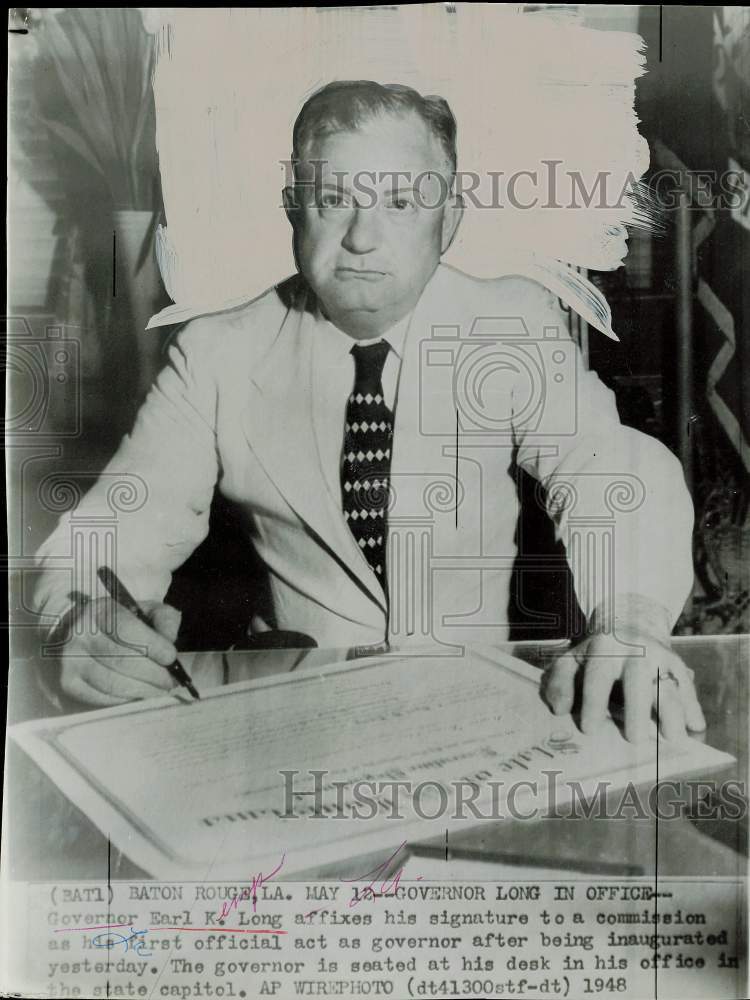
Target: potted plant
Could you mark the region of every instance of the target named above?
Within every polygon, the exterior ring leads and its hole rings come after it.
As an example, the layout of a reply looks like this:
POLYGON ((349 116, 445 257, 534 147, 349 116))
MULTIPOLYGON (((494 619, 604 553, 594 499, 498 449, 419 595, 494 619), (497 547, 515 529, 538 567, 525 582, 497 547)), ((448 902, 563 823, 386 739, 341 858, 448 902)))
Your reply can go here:
POLYGON ((159 213, 158 180, 153 99, 151 84, 154 62, 153 38, 145 31, 140 14, 136 8, 67 8, 49 12, 41 19, 38 38, 40 58, 45 59, 58 91, 51 114, 40 108, 41 122, 52 136, 99 176, 110 193, 113 223, 113 257, 112 292, 117 336, 128 334, 128 325, 138 344, 138 383, 141 396, 150 385, 159 363, 160 343, 158 335, 144 328, 154 311, 160 283, 152 248, 159 213))

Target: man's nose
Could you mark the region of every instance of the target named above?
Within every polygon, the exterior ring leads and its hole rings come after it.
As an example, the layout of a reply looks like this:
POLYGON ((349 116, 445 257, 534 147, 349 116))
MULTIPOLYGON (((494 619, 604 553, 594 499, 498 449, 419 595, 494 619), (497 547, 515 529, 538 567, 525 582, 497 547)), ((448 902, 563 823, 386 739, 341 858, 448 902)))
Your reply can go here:
POLYGON ((358 254, 364 254, 375 250, 379 246, 381 229, 377 209, 370 207, 355 207, 341 245, 350 252, 358 254))

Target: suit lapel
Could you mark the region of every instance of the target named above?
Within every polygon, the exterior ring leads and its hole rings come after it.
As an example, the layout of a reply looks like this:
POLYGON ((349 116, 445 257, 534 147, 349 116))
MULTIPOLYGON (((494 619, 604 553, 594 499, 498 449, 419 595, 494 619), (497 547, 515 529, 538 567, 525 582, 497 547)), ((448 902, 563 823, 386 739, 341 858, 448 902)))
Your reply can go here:
MULTIPOLYGON (((313 346, 316 324, 315 316, 297 302, 287 313, 275 339, 249 378, 246 405, 242 415, 243 431, 253 451, 286 501, 384 612, 387 606, 381 587, 360 550, 342 514, 338 481, 326 461, 326 450, 320 440, 325 431, 319 423, 313 401, 316 393, 327 391, 313 362, 313 346)), ((416 306, 406 335, 398 389, 391 474, 395 497, 390 519, 395 526, 402 518, 408 524, 421 506, 426 474, 453 477, 454 460, 444 434, 430 425, 435 414, 451 416, 455 407, 451 379, 432 379, 425 353, 436 327, 459 323, 458 285, 451 270, 440 264, 416 306)))
POLYGON ((313 394, 326 388, 314 385, 313 342, 315 331, 315 317, 303 309, 291 308, 272 345, 250 377, 247 403, 242 417, 244 433, 252 449, 287 502, 380 606, 385 611, 385 601, 382 589, 359 549, 342 515, 340 499, 334 487, 318 442, 313 394))

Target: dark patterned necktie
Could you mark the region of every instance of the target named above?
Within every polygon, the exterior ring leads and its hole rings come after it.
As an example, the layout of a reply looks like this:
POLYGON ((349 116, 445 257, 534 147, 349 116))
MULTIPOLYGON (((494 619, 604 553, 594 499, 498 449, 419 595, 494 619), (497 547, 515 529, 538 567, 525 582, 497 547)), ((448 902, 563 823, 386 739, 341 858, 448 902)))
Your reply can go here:
POLYGON ((386 593, 386 549, 387 513, 393 427, 393 414, 385 403, 382 382, 382 372, 389 349, 388 342, 380 341, 368 346, 355 345, 351 350, 355 363, 355 384, 347 403, 341 475, 343 513, 354 537, 386 593))

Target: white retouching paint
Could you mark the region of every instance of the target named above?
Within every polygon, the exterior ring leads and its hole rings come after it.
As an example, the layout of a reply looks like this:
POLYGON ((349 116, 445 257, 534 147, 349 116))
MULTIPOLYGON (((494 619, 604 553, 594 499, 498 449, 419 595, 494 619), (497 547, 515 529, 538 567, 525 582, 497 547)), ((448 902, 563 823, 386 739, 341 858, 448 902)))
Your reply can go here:
POLYGON ((597 290, 576 272, 576 266, 609 271, 620 266, 627 251, 627 225, 648 226, 648 216, 632 199, 633 183, 648 169, 648 146, 638 131, 634 105, 635 79, 644 72, 643 42, 636 33, 590 29, 574 14, 523 13, 516 5, 467 3, 410 5, 376 8, 293 8, 143 9, 144 22, 157 38, 157 61, 154 79, 158 147, 166 221, 157 234, 158 260, 167 291, 175 304, 151 320, 150 327, 181 320, 252 298, 294 270, 290 230, 281 207, 293 122, 306 97, 335 78, 403 83, 448 99, 458 122, 458 172, 478 174, 481 184, 466 196, 466 215, 445 261, 482 278, 521 272, 544 282, 598 328, 611 335, 609 309, 597 290))

